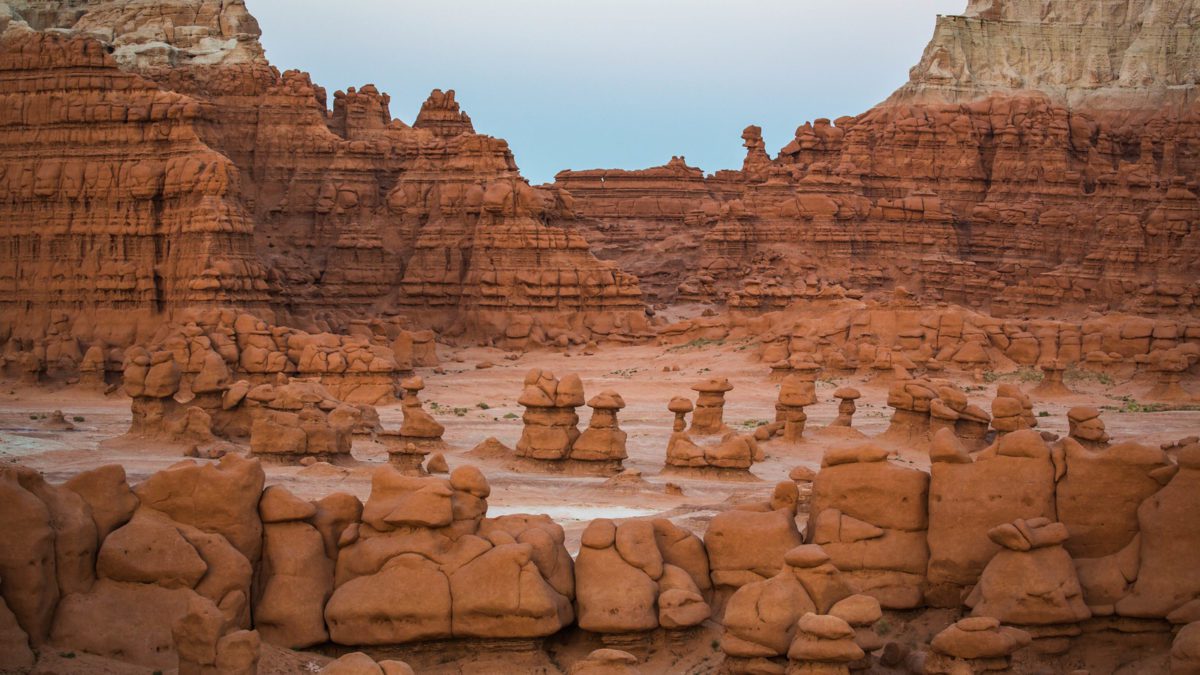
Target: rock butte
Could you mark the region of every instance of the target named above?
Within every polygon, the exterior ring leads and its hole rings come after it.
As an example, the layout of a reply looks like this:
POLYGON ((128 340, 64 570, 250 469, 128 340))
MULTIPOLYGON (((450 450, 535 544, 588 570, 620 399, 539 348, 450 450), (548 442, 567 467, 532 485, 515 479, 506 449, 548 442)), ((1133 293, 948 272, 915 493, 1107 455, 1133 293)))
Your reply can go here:
POLYGON ((938 17, 932 41, 900 90, 861 116, 807 123, 774 155, 756 125, 745 127, 743 167, 707 175, 679 157, 652 169, 561 171, 552 185, 529 186, 504 140, 476 133, 454 90, 434 90, 409 123, 392 118, 390 97, 369 84, 329 94, 302 71, 280 71, 266 60, 257 23, 242 0, 0 0, 0 382, 0 643, 0 672, 356 673, 557 672, 588 675, 705 671, 744 674, 1063 672, 1200 672, 1200 197, 1197 0, 969 0, 962 15, 938 17))

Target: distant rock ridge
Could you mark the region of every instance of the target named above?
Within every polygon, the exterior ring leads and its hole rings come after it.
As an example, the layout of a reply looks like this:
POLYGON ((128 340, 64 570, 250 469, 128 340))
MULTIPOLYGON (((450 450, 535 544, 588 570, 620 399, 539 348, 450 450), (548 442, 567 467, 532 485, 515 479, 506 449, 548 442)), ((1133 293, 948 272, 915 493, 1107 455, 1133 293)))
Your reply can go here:
POLYGON ((243 0, 174 0, 168 3, 149 0, 7 0, 0 4, 0 30, 6 15, 36 31, 66 30, 99 40, 109 46, 115 60, 125 69, 140 70, 157 66, 230 65, 237 63, 267 63, 259 40, 262 32, 256 20, 248 11, 243 0))
POLYGON ((1194 103, 1200 71, 1200 42, 1196 41, 1200 17, 1200 4, 1192 0, 971 0, 963 15, 938 17, 935 32, 920 61, 910 72, 910 81, 893 96, 891 102, 965 102, 991 95, 1023 91, 1042 91, 1058 104, 1126 109, 1168 104, 1181 105, 1194 103))
POLYGON ((705 176, 659 167, 638 171, 571 171, 559 173, 555 184, 571 192, 586 235, 596 252, 637 275, 655 302, 713 302, 748 311, 779 309, 799 300, 849 296, 883 298, 900 287, 920 302, 951 302, 1003 316, 1076 316, 1116 310, 1144 314, 1194 313, 1200 294, 1200 181, 1200 109, 1195 86, 1200 73, 1200 3, 1195 0, 973 0, 963 15, 939 17, 933 38, 907 83, 885 102, 859 116, 806 122, 773 159, 762 149, 761 130, 752 124, 741 134, 748 152, 742 169, 705 176))

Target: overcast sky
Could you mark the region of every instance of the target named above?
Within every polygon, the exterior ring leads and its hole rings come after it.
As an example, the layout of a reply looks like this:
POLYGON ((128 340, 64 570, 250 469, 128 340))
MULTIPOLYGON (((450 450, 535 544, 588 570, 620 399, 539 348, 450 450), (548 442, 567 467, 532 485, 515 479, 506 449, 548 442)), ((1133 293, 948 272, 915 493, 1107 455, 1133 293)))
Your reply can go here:
POLYGON ((965 0, 404 0, 246 0, 260 23, 269 60, 280 69, 303 69, 330 92, 371 82, 391 95, 391 114, 410 124, 431 88, 453 89, 479 132, 507 139, 525 176, 536 184, 567 168, 641 168, 662 164, 678 153, 708 172, 742 165, 741 130, 748 124, 762 125, 769 152, 776 154, 805 120, 863 113, 905 82, 932 33, 936 15, 961 13, 965 0))

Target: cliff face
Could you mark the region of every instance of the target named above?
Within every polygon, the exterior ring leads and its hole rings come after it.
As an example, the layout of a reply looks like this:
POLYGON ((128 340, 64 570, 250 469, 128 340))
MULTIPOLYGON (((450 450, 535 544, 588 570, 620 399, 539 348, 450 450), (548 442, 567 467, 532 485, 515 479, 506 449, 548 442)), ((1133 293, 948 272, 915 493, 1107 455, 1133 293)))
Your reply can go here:
POLYGON ((941 16, 920 63, 911 70, 909 83, 900 89, 892 100, 934 102, 958 102, 1020 90, 1044 91, 1055 102, 1072 106, 1089 105, 1111 108, 1136 108, 1195 102, 1195 85, 1200 75, 1200 40, 1196 28, 1200 18, 1200 6, 1189 0, 1097 0, 1086 2, 1059 0, 972 0, 962 16, 941 16))
POLYGON ((184 95, 160 90, 148 81, 117 69, 111 56, 95 41, 56 34, 9 30, 0 42, 0 279, 3 322, 19 330, 47 322, 50 308, 95 317, 97 310, 116 321, 105 337, 123 341, 137 318, 178 307, 229 303, 252 308, 264 308, 268 302, 266 271, 254 253, 252 223, 237 199, 239 173, 228 159, 205 144, 197 132, 200 104, 184 95))
POLYGON ((4 224, 0 280, 7 288, 1 331, 34 342, 48 323, 82 323, 70 332, 86 342, 129 344, 136 329, 198 304, 235 306, 302 327, 338 330, 367 315, 404 313, 417 323, 447 331, 520 340, 643 332, 646 328, 637 279, 592 256, 576 229, 569 196, 526 184, 505 141, 476 133, 451 92, 434 91, 411 126, 392 118, 389 97, 370 85, 336 92, 329 112, 326 92, 299 71, 278 72, 264 57, 257 24, 240 0, 16 1, 0 5, 0 94, 5 100, 0 140, 0 219, 4 224))
POLYGON ((601 254, 637 271, 657 300, 719 300, 743 309, 769 309, 806 297, 871 294, 902 285, 929 301, 956 301, 1001 315, 1115 309, 1147 313, 1193 311, 1200 296, 1200 199, 1200 106, 1194 97, 1200 4, 1194 1, 972 2, 964 17, 939 17, 937 32, 910 81, 885 103, 857 117, 806 123, 774 159, 765 156, 756 126, 746 130, 747 159, 741 171, 723 171, 707 178, 662 176, 662 168, 620 173, 619 180, 595 183, 592 172, 563 172, 557 182, 575 193, 577 213, 590 221, 588 236, 601 254), (652 269, 636 243, 641 232, 677 235, 671 249, 690 252, 691 263, 676 273, 664 266, 652 269), (644 185, 655 180, 654 201, 643 199, 644 185))
POLYGON ((772 159, 756 126, 743 132, 748 155, 742 169, 706 176, 680 158, 646 171, 564 171, 548 189, 526 184, 505 141, 476 133, 452 92, 433 91, 410 125, 393 118, 390 97, 369 85, 328 94, 303 72, 276 70, 264 57, 256 21, 238 0, 10 0, 0 8, 0 251, 0 335, 17 337, 23 350, 43 339, 47 327, 92 345, 127 346, 181 309, 229 305, 310 330, 342 329, 366 315, 403 315, 424 326, 518 343, 646 332, 638 277, 655 300, 719 301, 741 309, 771 309, 803 298, 886 293, 901 285, 928 301, 953 301, 1000 314, 1056 314, 1093 309, 1151 313, 1194 312, 1200 293, 1200 105, 1194 99, 1200 2, 1180 0, 972 2, 962 17, 942 17, 922 61, 890 100, 858 117, 808 122, 772 159))
POLYGON ((20 22, 37 31, 64 30, 102 42, 122 69, 138 71, 157 66, 222 65, 266 62, 259 39, 262 31, 241 0, 178 0, 171 2, 157 2, 153 0, 6 0, 0 11, 0 23, 5 21, 4 17, 20 22))

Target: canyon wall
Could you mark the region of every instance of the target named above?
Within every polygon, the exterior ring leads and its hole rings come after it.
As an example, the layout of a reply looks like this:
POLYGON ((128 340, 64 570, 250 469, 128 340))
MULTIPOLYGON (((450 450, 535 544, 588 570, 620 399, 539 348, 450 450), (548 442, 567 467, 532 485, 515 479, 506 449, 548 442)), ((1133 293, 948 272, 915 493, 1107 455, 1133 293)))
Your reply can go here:
POLYGON ((0 120, 0 278, 4 291, 0 337, 14 338, 19 350, 36 349, 50 325, 101 349, 143 342, 158 326, 187 309, 228 306, 310 331, 342 331, 364 316, 406 317, 415 325, 487 339, 550 341, 637 335, 648 330, 637 279, 594 257, 575 226, 570 195, 527 185, 505 141, 476 133, 451 91, 434 90, 411 125, 391 117, 389 97, 371 85, 335 92, 330 111, 326 92, 301 71, 280 72, 264 58, 257 24, 242 2, 16 1, 0 5, 0 96, 5 100, 0 120))
POLYGON ((1147 314, 1195 311, 1200 245, 1197 173, 1200 168, 1200 108, 1195 95, 1198 3, 1181 0, 1093 3, 972 1, 963 16, 939 17, 935 35, 909 82, 881 105, 857 117, 805 123, 773 159, 766 154, 760 128, 751 126, 743 134, 748 153, 742 169, 705 176, 679 162, 641 171, 565 171, 555 184, 571 191, 595 250, 639 274, 656 301, 714 301, 745 309, 771 309, 839 287, 865 295, 902 285, 926 301, 950 301, 1000 315, 1040 315, 1118 310, 1147 314))

